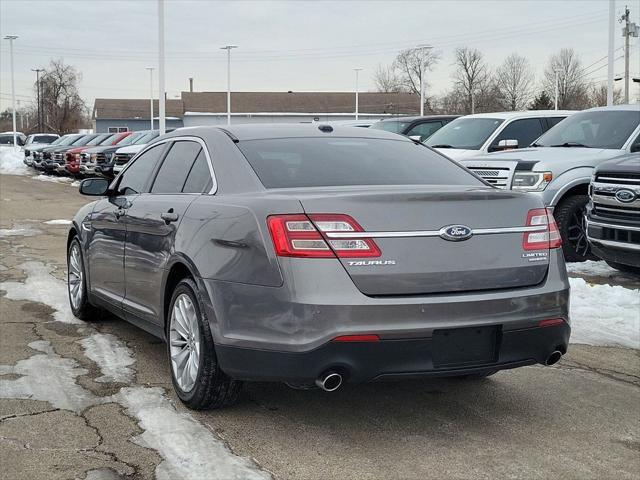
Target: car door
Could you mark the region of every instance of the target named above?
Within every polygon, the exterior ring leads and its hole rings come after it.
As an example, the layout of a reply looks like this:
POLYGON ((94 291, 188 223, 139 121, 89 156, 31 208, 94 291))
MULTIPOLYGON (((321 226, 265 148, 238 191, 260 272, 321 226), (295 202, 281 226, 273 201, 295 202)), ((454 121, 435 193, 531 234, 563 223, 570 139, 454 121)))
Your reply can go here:
POLYGON ((500 150, 499 142, 503 140, 518 140, 518 146, 514 148, 523 148, 527 147, 535 140, 543 134, 544 130, 541 118, 526 118, 512 121, 505 126, 492 142, 488 150, 490 152, 500 150))
POLYGON ((199 170, 203 163, 207 170, 198 172, 200 181, 212 181, 208 163, 203 151, 204 143, 198 140, 179 139, 167 143, 167 153, 158 169, 149 192, 138 195, 127 212, 127 232, 125 248, 125 262, 126 296, 124 302, 127 318, 133 321, 140 319, 158 326, 162 326, 163 298, 162 283, 166 266, 173 253, 177 229, 189 205, 202 191, 193 192, 191 187, 186 188, 188 181, 190 186, 198 181, 188 177, 193 169, 199 170))
POLYGON ((88 250, 90 277, 90 286, 92 293, 96 295, 116 308, 121 308, 125 293, 124 256, 126 233, 126 214, 136 196, 144 191, 157 164, 160 151, 165 147, 161 145, 160 149, 155 148, 148 151, 136 159, 122 174, 111 187, 117 193, 97 202, 92 214, 90 227, 91 235, 88 250))

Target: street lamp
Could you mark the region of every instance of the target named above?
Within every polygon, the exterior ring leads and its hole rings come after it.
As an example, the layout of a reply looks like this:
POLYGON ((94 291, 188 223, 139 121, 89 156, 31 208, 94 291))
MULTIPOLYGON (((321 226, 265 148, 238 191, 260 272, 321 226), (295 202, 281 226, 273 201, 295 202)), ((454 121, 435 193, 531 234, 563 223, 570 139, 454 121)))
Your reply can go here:
POLYGON ((44 69, 31 69, 31 71, 36 72, 37 80, 36 79, 37 95, 37 116, 38 128, 38 132, 43 132, 41 114, 41 107, 40 90, 41 92, 40 85, 40 72, 44 72, 44 69))
POLYGON ((239 48, 235 45, 227 45, 219 48, 227 51, 227 125, 231 125, 231 86, 230 65, 231 58, 230 54, 232 48, 239 48))
POLYGON ((163 136, 166 132, 166 115, 165 100, 166 96, 165 85, 165 60, 164 11, 164 0, 158 0, 158 38, 159 48, 158 53, 159 87, 159 134, 163 136))
POLYGON ((11 81, 12 108, 13 137, 13 142, 14 148, 17 147, 16 122, 16 116, 15 93, 14 71, 13 48, 13 41, 19 37, 16 35, 6 35, 4 38, 5 40, 9 40, 10 46, 10 59, 11 81))
POLYGON ((554 70, 555 76, 555 95, 554 106, 554 110, 558 110, 559 87, 559 72, 556 68, 556 70, 554 70))
POLYGON ((363 70, 363 68, 356 68, 354 69, 355 73, 355 120, 358 120, 359 116, 359 72, 363 70))
POLYGON ((145 69, 149 71, 150 77, 150 120, 151 130, 155 129, 154 128, 154 117, 153 96, 153 71, 156 67, 145 67, 145 69))
MULTIPOLYGON (((420 61, 420 116, 424 116, 424 74, 422 66, 422 61, 420 61)), ((418 45, 414 48, 421 50, 429 50, 433 49, 433 45, 424 44, 426 45, 418 45)))

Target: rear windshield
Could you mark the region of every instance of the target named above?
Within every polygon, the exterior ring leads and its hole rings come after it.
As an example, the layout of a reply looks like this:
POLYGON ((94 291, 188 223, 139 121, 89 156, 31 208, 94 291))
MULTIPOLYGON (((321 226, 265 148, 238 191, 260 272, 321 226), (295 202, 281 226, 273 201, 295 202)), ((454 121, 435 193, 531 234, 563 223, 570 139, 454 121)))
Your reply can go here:
POLYGON ((489 137, 504 121, 500 119, 490 118, 463 118, 465 117, 454 120, 441 128, 425 141, 426 144, 435 148, 451 148, 460 149, 477 150, 481 148, 489 137))
POLYGON ((249 162, 266 188, 282 188, 371 185, 484 185, 478 179, 458 165, 423 146, 412 142, 383 139, 357 138, 286 138, 277 139, 242 141, 238 146, 249 162))
POLYGON ((57 136, 49 135, 34 135, 32 141, 32 143, 51 143, 55 141, 58 137, 57 136))

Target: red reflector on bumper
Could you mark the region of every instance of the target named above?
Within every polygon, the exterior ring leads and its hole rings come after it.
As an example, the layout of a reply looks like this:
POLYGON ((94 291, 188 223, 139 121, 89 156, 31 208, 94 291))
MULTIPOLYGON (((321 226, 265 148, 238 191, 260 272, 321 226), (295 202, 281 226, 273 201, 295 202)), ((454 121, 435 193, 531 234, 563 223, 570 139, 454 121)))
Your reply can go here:
POLYGON ((376 342, 380 340, 379 335, 369 334, 363 335, 347 335, 335 337, 332 341, 337 342, 376 342))
POLYGON ((556 318, 558 319, 548 319, 540 321, 538 326, 541 327, 548 327, 560 325, 564 323, 564 319, 560 318, 556 318))

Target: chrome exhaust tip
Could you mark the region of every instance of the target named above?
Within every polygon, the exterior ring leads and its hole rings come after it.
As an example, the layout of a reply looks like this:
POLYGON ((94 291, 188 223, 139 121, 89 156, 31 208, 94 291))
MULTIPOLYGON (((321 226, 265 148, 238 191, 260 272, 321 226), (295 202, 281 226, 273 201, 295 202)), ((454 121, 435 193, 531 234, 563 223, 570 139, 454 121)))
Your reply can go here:
POLYGON ((327 392, 331 392, 335 391, 342 385, 343 379, 342 375, 333 371, 328 371, 321 375, 315 382, 318 387, 327 392))
POLYGON ((560 360, 563 354, 560 351, 556 350, 551 353, 547 358, 544 365, 549 366, 553 365, 556 363, 560 360))

